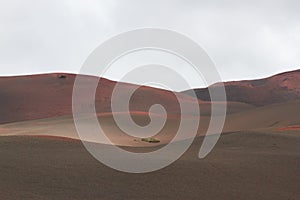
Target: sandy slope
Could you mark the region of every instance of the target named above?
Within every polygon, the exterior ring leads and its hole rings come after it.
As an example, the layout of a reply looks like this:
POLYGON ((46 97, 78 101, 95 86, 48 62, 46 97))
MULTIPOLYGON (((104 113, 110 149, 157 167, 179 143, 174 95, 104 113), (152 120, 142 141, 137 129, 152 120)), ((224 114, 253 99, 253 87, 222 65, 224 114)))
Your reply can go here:
MULTIPOLYGON (((0 125, 0 135, 41 135, 61 137, 65 137, 75 139, 80 139, 75 128, 74 122, 72 116, 66 116, 62 117, 53 118, 38 120, 12 123, 8 124, 0 125)), ((128 135, 118 128, 117 127, 111 114, 107 114, 99 117, 99 121, 103 129, 108 137, 115 145, 132 146, 152 146, 158 144, 152 144, 141 142, 140 138, 136 138, 128 135)), ((167 120, 165 125, 161 131, 154 137, 158 138, 162 142, 160 144, 167 143, 174 137, 174 133, 176 133, 180 120, 176 117, 172 117, 167 120)), ((132 115, 137 123, 141 125, 143 124, 145 125, 149 123, 149 118, 147 114, 143 113, 134 113, 132 115)), ((86 125, 88 126, 90 122, 89 118, 84 120, 86 125)), ((189 119, 189 121, 193 122, 193 116, 189 119)), ((88 141, 94 142, 94 140, 84 139, 88 141)), ((103 141, 102 143, 107 143, 103 141)), ((160 116, 156 116, 160 118, 160 116)))
MULTIPOLYGON (((224 128, 224 132, 228 132, 246 130, 275 130, 294 125, 300 125, 300 101, 291 102, 282 104, 277 104, 234 113, 227 116, 224 128)), ((65 137, 76 139, 79 139, 74 124, 72 116, 63 116, 61 117, 13 123, 0 125, 0 135, 43 135, 65 137)), ((126 134, 117 127, 111 114, 105 114, 99 115, 99 121, 110 140, 116 145, 131 146, 141 146, 158 145, 141 142, 139 138, 135 138, 126 134)), ((179 118, 175 116, 168 118, 164 127, 155 137, 161 141, 161 144, 168 143, 175 135, 180 122, 179 118)), ((146 125, 150 122, 147 113, 139 112, 133 112, 132 115, 134 120, 140 125, 146 125)), ((198 131, 198 135, 203 135, 205 134, 210 117, 208 116, 201 116, 200 125, 198 131)), ((185 118, 192 124, 195 119, 193 116, 185 118)), ((91 122, 86 118, 85 122, 87 125, 91 122)), ((122 112, 118 114, 122 116, 122 112)))
POLYGON ((226 123, 225 127, 225 131, 238 130, 275 129, 281 127, 285 127, 293 125, 300 125, 300 100, 296 101, 290 102, 287 103, 275 104, 269 106, 261 107, 239 113, 234 114, 230 115, 226 123))

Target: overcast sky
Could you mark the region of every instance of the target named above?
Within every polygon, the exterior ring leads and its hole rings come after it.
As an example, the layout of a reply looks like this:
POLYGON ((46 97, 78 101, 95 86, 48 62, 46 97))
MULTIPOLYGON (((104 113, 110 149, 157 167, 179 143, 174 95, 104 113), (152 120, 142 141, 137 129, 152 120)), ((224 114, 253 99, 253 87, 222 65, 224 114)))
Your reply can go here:
MULTIPOLYGON (((105 1, 89 0, 51 0, 47 1, 25 0, 0 0, 0 76, 8 75, 53 72, 72 72, 77 73, 86 58, 97 46, 110 37, 119 33, 133 29, 145 27, 167 28, 185 34, 197 42, 204 48, 215 63, 223 80, 233 80, 265 77, 276 73, 300 68, 300 5, 299 1, 278 0, 274 1, 257 1, 253 0, 235 1, 163 0, 109 0, 105 1)), ((109 78, 117 79, 111 74, 109 78)))

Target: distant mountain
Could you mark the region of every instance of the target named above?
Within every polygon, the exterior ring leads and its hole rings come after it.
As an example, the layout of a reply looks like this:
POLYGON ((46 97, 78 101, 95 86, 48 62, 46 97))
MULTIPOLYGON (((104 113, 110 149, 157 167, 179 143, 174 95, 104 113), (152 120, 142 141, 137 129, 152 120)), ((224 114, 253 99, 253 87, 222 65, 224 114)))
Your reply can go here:
MULTIPOLYGON (((257 106, 262 106, 277 103, 281 103, 300 99, 300 69, 295 71, 285 72, 267 78, 255 80, 248 80, 228 82, 224 83, 226 91, 228 101, 232 101, 245 103, 250 104, 257 106)), ((210 101, 209 92, 207 87, 202 89, 194 89, 194 90, 199 100, 210 101)), ((182 92, 185 94, 191 94, 191 90, 182 92)), ((208 87, 219 87, 218 83, 208 87)))

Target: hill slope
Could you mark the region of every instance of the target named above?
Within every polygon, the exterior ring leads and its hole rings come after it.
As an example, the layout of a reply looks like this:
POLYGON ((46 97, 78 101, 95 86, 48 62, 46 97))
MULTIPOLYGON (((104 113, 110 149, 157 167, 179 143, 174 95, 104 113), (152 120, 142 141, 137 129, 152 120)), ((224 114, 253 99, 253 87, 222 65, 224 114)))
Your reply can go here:
MULTIPOLYGON (((27 120, 47 118, 72 114, 72 97, 73 87, 76 76, 75 74, 57 74, 48 74, 12 77, 0 77, 0 108, 1 112, 0 119, 0 124, 27 120)), ((130 111, 148 112, 150 107, 155 104, 161 104, 166 110, 169 115, 178 115, 180 112, 179 102, 173 92, 165 90, 144 86, 140 86, 134 93, 130 100, 130 111)), ((117 82, 102 78, 98 84, 95 100, 96 111, 99 113, 107 113, 111 112, 111 98, 113 89, 117 82)), ((201 108, 204 114, 209 114, 210 110, 210 102, 195 101, 188 95, 180 93, 176 93, 179 97, 188 107, 187 112, 182 114, 191 115, 198 115, 193 108, 192 103, 201 104, 201 108)), ((129 90, 136 87, 136 85, 125 83, 120 83, 120 90, 117 95, 117 99, 122 100, 129 90)), ((237 112, 241 110, 252 108, 250 105, 238 103, 229 103, 229 112, 237 112)), ((90 76, 82 76, 84 80, 83 88, 87 88, 98 78, 90 76)), ((83 110, 85 107, 91 107, 91 103, 87 102, 82 104, 83 110)), ((82 99, 85 100, 85 94, 82 94, 82 99)))
MULTIPOLYGON (((300 70, 296 70, 275 75, 268 78, 261 79, 255 80, 250 80, 227 82, 224 83, 227 95, 227 100, 232 101, 241 102, 258 106, 262 106, 277 103, 292 101, 300 99, 300 70)), ((200 100, 208 101, 210 100, 208 88, 201 89, 193 89, 200 100)), ((218 83, 209 87, 214 88, 219 87, 218 83)), ((190 94, 191 90, 182 92, 186 94, 190 94)))
MULTIPOLYGON (((42 75, 21 76, 13 77, 4 77, 0 78, 0 108, 1 112, 0 119, 0 123, 14 122, 19 121, 67 115, 72 113, 72 98, 73 86, 76 75, 72 74, 44 74, 42 75)), ((140 87, 134 94, 130 102, 130 108, 134 111, 146 111, 154 102, 159 102, 165 106, 169 113, 179 113, 178 101, 172 92, 164 90, 147 87, 140 87)), ((110 99, 116 82, 102 78, 99 82, 95 99, 96 103, 96 110, 99 112, 111 112, 110 105, 111 104, 110 99)), ((118 93, 118 98, 122 98, 133 85, 124 83, 121 83, 122 91, 118 93)), ((91 82, 97 78, 89 76, 83 76, 86 80, 84 87, 89 87, 91 82)), ((192 98, 183 94, 178 94, 187 101, 192 98)), ((82 105, 86 107, 91 105, 82 105)))

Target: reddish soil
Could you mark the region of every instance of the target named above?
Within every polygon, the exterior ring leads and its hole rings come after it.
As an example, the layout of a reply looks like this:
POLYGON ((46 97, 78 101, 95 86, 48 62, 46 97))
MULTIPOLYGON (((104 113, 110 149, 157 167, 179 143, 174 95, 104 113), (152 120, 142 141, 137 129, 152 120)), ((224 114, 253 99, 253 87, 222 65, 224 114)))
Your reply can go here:
MULTIPOLYGON (((29 120, 47 118, 72 114, 72 99, 73 87, 76 75, 72 74, 57 74, 49 74, 9 77, 0 77, 0 108, 1 112, 0 119, 0 124, 29 120)), ((133 94, 130 100, 130 111, 135 112, 148 112, 150 107, 155 104, 161 104, 170 116, 180 114, 180 109, 178 101, 174 93, 170 91, 149 87, 140 86, 133 94)), ((117 82, 112 81, 107 79, 101 78, 98 84, 95 100, 96 111, 99 113, 111 113, 111 98, 113 89, 117 82)), ((188 109, 184 115, 198 115, 192 105, 193 98, 188 95, 180 93, 176 93, 182 102, 186 104, 188 109)), ((232 102, 228 103, 228 112, 237 112, 241 110, 252 108, 250 105, 232 102)), ((136 85, 125 83, 120 83, 121 90, 117 93, 117 99, 122 100, 129 90, 136 87, 136 85)), ((96 77, 80 75, 85 80, 81 87, 84 89, 91 87, 91 84, 98 80, 96 77)), ((209 115, 210 111, 210 103, 196 100, 197 106, 200 104, 202 115, 209 115)), ((92 106, 91 102, 87 102, 86 98, 86 94, 82 93, 82 110, 91 110, 92 106)), ((117 112, 124 112, 124 109, 120 108, 117 112)))
POLYGON ((51 140, 55 140, 75 142, 78 141, 76 142, 80 142, 79 140, 67 137, 59 136, 42 135, 41 135, 24 135, 24 137, 26 136, 35 138, 39 138, 51 140))
MULTIPOLYGON (((72 74, 47 74, 42 75, 38 75, 11 77, 4 77, 0 78, 0 111, 1 109, 0 123, 4 123, 28 120, 53 117, 71 114, 72 108, 72 95, 74 82, 76 75, 72 74)), ((179 113, 179 105, 175 95, 169 91, 147 87, 141 87, 136 90, 130 101, 130 109, 133 111, 148 111, 151 106, 156 103, 159 103, 163 105, 169 113, 179 113)), ((97 112, 111 112, 110 103, 111 95, 116 82, 101 78, 97 90, 95 99, 97 112)), ((117 94, 117 98, 122 99, 129 89, 135 85, 129 84, 121 83, 121 91, 117 94)), ((94 77, 88 76, 82 76, 86 81, 82 87, 88 88, 93 81, 98 80, 94 77)), ((191 97, 183 94, 178 94, 189 104, 191 97)), ((91 107, 89 103, 83 101, 83 110, 85 107, 91 107)), ((82 94, 84 100, 85 94, 82 94)), ((193 112, 192 108, 190 111, 193 112)))
MULTIPOLYGON (((287 72, 275 75, 268 78, 261 79, 255 80, 249 80, 228 82, 224 83, 227 95, 228 102, 229 101, 241 102, 257 106, 261 106, 268 105, 276 103, 281 103, 295 100, 300 99, 300 70, 295 71, 287 72)), ((199 99, 207 101, 210 100, 208 89, 204 88, 205 89, 194 89, 199 99)), ((212 88, 219 88, 218 84, 213 84, 215 85, 209 86, 212 88)), ((184 93, 188 94, 192 91, 186 91, 184 93)))
POLYGON ((300 130, 300 125, 293 125, 295 126, 290 126, 278 128, 277 130, 281 131, 296 130, 300 130))

